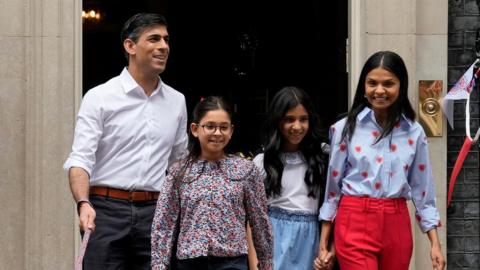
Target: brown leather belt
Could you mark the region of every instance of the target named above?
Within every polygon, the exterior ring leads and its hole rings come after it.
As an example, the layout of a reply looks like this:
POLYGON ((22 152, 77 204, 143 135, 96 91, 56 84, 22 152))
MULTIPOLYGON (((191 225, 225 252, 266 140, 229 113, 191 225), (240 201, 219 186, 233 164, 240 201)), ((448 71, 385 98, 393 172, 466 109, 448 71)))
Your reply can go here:
POLYGON ((142 191, 131 191, 125 190, 106 187, 96 186, 92 186, 94 187, 90 187, 90 195, 96 195, 103 196, 107 198, 112 198, 126 200, 133 202, 139 202, 146 201, 157 200, 160 192, 142 191))

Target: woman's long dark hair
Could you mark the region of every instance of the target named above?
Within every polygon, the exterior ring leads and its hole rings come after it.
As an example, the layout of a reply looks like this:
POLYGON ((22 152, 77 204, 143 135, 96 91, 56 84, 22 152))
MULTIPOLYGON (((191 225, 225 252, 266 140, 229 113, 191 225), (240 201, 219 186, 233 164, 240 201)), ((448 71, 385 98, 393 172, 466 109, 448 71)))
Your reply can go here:
POLYGON ((391 72, 400 80, 400 88, 398 98, 389 109, 388 113, 386 126, 376 141, 377 142, 392 132, 395 125, 400 119, 402 114, 414 122, 416 115, 408 98, 408 73, 404 62, 398 54, 390 51, 379 51, 371 56, 364 65, 361 72, 352 106, 348 114, 346 125, 342 132, 342 140, 346 139, 350 141, 355 130, 357 115, 366 107, 371 107, 368 101, 365 97, 365 83, 366 77, 371 70, 378 68, 382 68, 391 72))
POLYGON ((299 145, 299 149, 306 161, 307 165, 307 169, 304 180, 309 190, 309 197, 318 198, 322 201, 325 185, 325 177, 326 167, 328 156, 322 152, 322 143, 326 142, 326 138, 323 135, 324 133, 320 127, 320 121, 310 98, 305 91, 298 87, 290 86, 282 89, 276 93, 269 107, 263 131, 264 162, 264 166, 267 176, 265 183, 266 190, 268 198, 280 195, 282 187, 281 182, 284 166, 280 156, 282 151, 283 139, 280 129, 281 122, 287 112, 297 106, 302 105, 308 113, 309 128, 307 133, 299 145))

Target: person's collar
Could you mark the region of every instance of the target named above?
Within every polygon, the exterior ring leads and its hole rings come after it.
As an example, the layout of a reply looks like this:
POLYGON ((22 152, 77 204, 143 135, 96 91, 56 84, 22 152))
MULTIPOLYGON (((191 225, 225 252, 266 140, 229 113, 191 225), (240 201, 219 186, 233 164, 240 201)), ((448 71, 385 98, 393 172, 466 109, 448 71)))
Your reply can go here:
POLYGON ((122 71, 120 75, 120 82, 126 94, 138 87, 140 87, 138 84, 131 75, 128 70, 126 66, 122 71))
POLYGON ((301 151, 296 151, 294 152, 281 152, 280 154, 280 158, 284 165, 287 164, 293 165, 305 163, 305 159, 302 154, 301 151))
MULTIPOLYGON (((122 71, 120 75, 120 81, 125 93, 128 93, 137 88, 141 88, 141 86, 137 83, 128 70, 126 66, 122 71)), ((152 93, 152 95, 161 89, 162 83, 162 81, 160 77, 159 78, 158 83, 156 88, 155 89, 152 93)))
MULTIPOLYGON (((366 107, 358 114, 357 118, 359 122, 362 122, 368 120, 374 121, 375 118, 372 109, 368 107, 366 107)), ((400 121, 400 125, 404 124, 402 123, 407 123, 410 128, 413 124, 413 121, 412 121, 409 119, 403 114, 401 114, 400 121)))
POLYGON ((403 114, 401 116, 401 122, 405 122, 409 125, 410 128, 414 123, 414 122, 409 119, 403 114), (403 118, 403 121, 402 120, 403 118))
POLYGON ((373 119, 371 115, 373 112, 369 107, 365 107, 357 116, 358 121, 362 122, 369 119, 373 119))

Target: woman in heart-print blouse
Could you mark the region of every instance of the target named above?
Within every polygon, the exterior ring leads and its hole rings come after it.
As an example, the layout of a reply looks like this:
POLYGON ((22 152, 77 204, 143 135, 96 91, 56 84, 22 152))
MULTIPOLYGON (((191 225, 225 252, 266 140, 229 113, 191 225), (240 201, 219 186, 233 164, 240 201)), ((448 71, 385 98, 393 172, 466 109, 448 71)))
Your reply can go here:
POLYGON ((406 200, 412 200, 416 210, 416 219, 421 230, 427 234, 432 246, 430 254, 433 269, 444 269, 445 261, 436 229, 440 224, 439 213, 435 205, 435 193, 432 176, 432 170, 428 152, 428 141, 423 129, 415 119, 415 113, 408 99, 408 76, 405 64, 400 56, 393 52, 383 51, 374 54, 367 60, 361 72, 353 104, 347 116, 333 125, 330 130, 331 149, 325 197, 319 216, 323 221, 319 256, 314 264, 319 270, 323 260, 329 253, 336 252, 341 270, 372 269, 408 270, 413 248, 412 233, 406 200), (326 245, 334 229, 335 251, 329 250, 326 245))

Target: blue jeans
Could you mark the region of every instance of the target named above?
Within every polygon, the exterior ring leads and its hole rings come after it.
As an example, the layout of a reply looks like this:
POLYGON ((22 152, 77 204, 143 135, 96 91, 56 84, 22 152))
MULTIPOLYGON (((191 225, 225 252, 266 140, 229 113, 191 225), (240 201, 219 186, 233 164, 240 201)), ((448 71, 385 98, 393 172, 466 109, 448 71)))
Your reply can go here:
POLYGON ((177 262, 177 270, 202 270, 206 269, 217 270, 248 270, 248 260, 247 255, 243 255, 236 257, 216 257, 212 256, 204 257, 200 257, 191 259, 179 260, 177 262))

